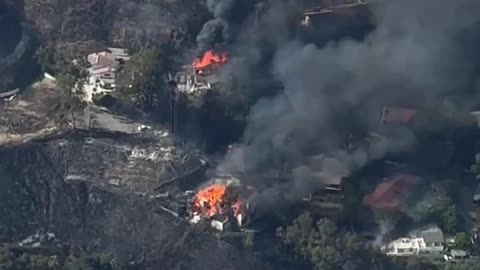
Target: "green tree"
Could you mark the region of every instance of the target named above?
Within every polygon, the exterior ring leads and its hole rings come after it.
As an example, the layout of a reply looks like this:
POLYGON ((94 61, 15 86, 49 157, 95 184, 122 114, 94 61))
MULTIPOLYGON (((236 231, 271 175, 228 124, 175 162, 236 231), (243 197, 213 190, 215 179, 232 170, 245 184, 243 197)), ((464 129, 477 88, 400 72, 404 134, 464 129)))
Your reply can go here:
POLYGON ((59 118, 62 123, 69 122, 71 121, 73 128, 76 129, 77 117, 87 105, 85 101, 83 100, 84 92, 83 86, 87 76, 85 72, 86 64, 77 64, 72 66, 67 70, 57 75, 57 89, 60 94, 60 107, 59 105, 60 113, 59 118))
POLYGON ((472 246, 469 236, 465 233, 463 232, 459 232, 461 233, 457 233, 454 238, 455 242, 455 248, 466 250, 469 250, 472 246))
POLYGON ((164 106, 168 106, 168 96, 166 74, 170 66, 169 53, 169 48, 166 44, 164 47, 158 48, 147 48, 143 49, 132 57, 126 64, 124 69, 119 76, 120 92, 132 100, 141 108, 145 110, 149 110, 160 101, 164 106))
POLYGON ((77 257, 73 256, 69 256, 66 261, 64 269, 67 270, 119 270, 124 269, 119 263, 117 257, 110 254, 85 254, 85 253, 77 257))
POLYGON ((473 257, 464 261, 453 264, 449 263, 445 265, 444 270, 478 270, 479 268, 480 262, 480 258, 478 257, 473 257))
POLYGON ((451 234, 455 234, 459 226, 459 214, 456 207, 453 202, 449 197, 442 197, 428 198, 417 205, 417 210, 422 214, 420 214, 425 221, 432 221, 439 225, 445 232, 451 234))
POLYGON ((304 213, 294 220, 293 224, 285 228, 279 228, 276 233, 283 241, 288 246, 292 247, 295 253, 308 260, 319 270, 329 270, 340 269, 347 265, 361 269, 374 269, 383 265, 388 261, 384 259, 377 259, 383 256, 372 256, 372 251, 365 247, 360 238, 356 234, 340 231, 335 224, 330 220, 325 218, 321 219, 315 224, 309 213, 304 213))
POLYGON ((54 57, 54 50, 52 43, 45 45, 38 48, 35 55, 37 63, 39 63, 41 67, 43 72, 53 73, 55 68, 54 57))
POLYGON ((457 231, 458 223, 458 213, 456 208, 455 205, 452 205, 443 211, 442 216, 442 226, 444 230, 448 233, 453 234, 457 231))

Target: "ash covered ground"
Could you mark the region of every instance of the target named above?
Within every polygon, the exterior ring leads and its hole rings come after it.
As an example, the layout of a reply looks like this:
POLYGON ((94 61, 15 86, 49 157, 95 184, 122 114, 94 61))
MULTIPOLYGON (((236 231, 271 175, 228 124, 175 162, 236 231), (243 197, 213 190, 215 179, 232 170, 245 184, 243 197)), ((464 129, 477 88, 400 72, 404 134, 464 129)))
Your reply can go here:
MULTIPOLYGON (((472 112, 478 109, 476 99, 479 88, 479 2, 472 0, 446 1, 305 1, 215 0, 135 1, 4 1, 0 3, 0 22, 14 16, 16 26, 27 25, 33 40, 25 46, 38 54, 16 57, 16 48, 22 47, 22 31, 0 32, 0 37, 11 36, 11 44, 0 44, 0 70, 8 70, 0 90, 16 89, 23 70, 22 57, 40 63, 44 72, 51 72, 58 80, 46 78, 22 90, 19 95, 0 103, 0 165, 3 172, 1 236, 6 247, 17 248, 25 237, 55 235, 56 247, 39 240, 40 246, 58 253, 61 245, 71 255, 106 251, 118 254, 122 261, 143 269, 369 269, 363 258, 376 258, 370 253, 343 254, 340 240, 333 244, 335 251, 321 249, 315 241, 302 248, 279 240, 281 229, 276 236, 274 227, 297 223, 291 217, 309 209, 315 218, 328 217, 336 221, 339 231, 364 235, 362 246, 371 244, 368 237, 395 237, 414 223, 425 223, 414 206, 399 206, 402 218, 380 219, 374 205, 376 188, 393 175, 416 174, 427 187, 425 194, 414 194, 407 198, 439 197, 445 193, 451 198, 449 204, 457 207, 464 224, 457 226, 469 234, 477 224, 468 217, 471 211, 470 198, 476 183, 470 166, 476 161, 478 131, 472 112), (142 54, 151 50, 160 64, 146 61, 145 66, 158 68, 154 73, 142 66, 124 77, 132 78, 134 93, 123 88, 116 97, 116 104, 133 100, 135 114, 119 115, 93 104, 65 113, 61 106, 69 96, 64 94, 65 80, 78 65, 78 57, 85 58, 92 43, 97 47, 127 47, 137 64, 142 54), (213 235, 210 224, 222 232, 226 217, 238 219, 237 202, 253 212, 258 223, 246 228, 236 228, 236 233, 213 235), (235 234, 245 235, 261 227, 256 248, 249 248, 235 234), (230 199, 230 181, 242 191, 230 199), (181 70, 187 80, 172 80, 172 75, 181 70), (334 262, 321 254, 333 252, 334 262), (196 84, 185 85, 190 77, 196 84), (220 182, 219 189, 208 189, 220 182)), ((36 252, 37 242, 33 241, 26 252, 36 252)), ((389 196, 395 200, 401 191, 389 196)))

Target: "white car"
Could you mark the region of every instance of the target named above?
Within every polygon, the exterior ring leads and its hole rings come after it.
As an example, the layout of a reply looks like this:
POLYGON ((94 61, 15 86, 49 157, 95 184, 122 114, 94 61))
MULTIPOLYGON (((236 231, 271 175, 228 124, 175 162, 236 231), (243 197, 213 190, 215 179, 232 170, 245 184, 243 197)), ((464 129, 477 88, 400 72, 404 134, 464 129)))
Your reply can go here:
POLYGON ((141 132, 145 131, 146 130, 150 130, 151 128, 151 126, 145 125, 141 125, 138 127, 138 131, 141 132))
POLYGON ((7 98, 4 98, 4 101, 12 101, 16 96, 16 94, 13 95, 7 98))

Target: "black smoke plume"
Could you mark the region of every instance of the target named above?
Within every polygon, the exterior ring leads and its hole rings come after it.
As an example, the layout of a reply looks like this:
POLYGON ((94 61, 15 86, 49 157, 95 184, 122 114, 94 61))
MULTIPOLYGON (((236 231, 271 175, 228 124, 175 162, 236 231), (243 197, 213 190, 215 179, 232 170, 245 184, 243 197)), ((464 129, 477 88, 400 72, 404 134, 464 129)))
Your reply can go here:
POLYGON ((245 19, 246 19, 253 9, 253 0, 207 0, 206 5, 213 17, 213 18, 205 23, 197 37, 197 41, 199 53, 202 53, 207 50, 219 46, 223 46, 228 44, 232 41, 232 37, 245 19))
MULTIPOLYGON (((268 37, 268 46, 273 56, 268 68, 273 77, 284 85, 276 96, 259 100, 250 111, 247 127, 239 147, 227 155, 220 169, 233 172, 238 171, 254 173, 267 171, 271 167, 279 168, 309 166, 311 157, 320 154, 327 154, 333 159, 319 169, 326 175, 338 174, 338 167, 344 168, 340 174, 347 173, 366 164, 370 160, 380 158, 388 152, 405 150, 412 146, 415 140, 414 136, 406 130, 395 133, 390 139, 375 141, 352 152, 345 151, 341 144, 352 125, 364 130, 372 130, 379 117, 381 106, 390 105, 420 107, 428 100, 472 90, 471 86, 478 88, 479 75, 478 70, 479 61, 477 49, 479 42, 480 0, 431 0, 419 1, 409 0, 404 1, 384 1, 372 7, 375 29, 360 41, 348 39, 332 42, 321 48, 313 44, 306 44, 285 34, 287 30, 280 27, 288 24, 279 18, 278 13, 266 15, 262 27, 251 27, 244 32, 260 31, 270 25, 278 26, 274 32, 256 32, 253 38, 239 38, 238 48, 249 48, 238 63, 258 63, 257 59, 251 62, 251 56, 263 58, 257 54, 263 52, 262 36, 268 37)), ((293 181, 280 184, 273 184, 264 189, 265 196, 271 198, 271 194, 283 193, 294 199, 298 199, 314 187, 322 184, 322 179, 314 181, 303 173, 293 177, 293 181)), ((244 79, 255 78, 256 74, 245 72, 256 69, 238 65, 244 79)), ((284 6, 285 0, 272 5, 272 9, 284 6)), ((288 10, 282 10, 283 14, 289 14, 288 10)))

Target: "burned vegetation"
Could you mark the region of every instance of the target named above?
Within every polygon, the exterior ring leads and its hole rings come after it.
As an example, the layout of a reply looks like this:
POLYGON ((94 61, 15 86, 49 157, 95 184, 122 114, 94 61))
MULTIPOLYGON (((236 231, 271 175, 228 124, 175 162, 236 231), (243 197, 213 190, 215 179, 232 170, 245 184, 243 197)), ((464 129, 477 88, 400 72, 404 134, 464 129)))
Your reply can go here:
POLYGON ((9 34, 12 44, 0 44, 0 72, 8 86, 0 85, 0 163, 2 200, 0 226, 0 268, 11 269, 367 269, 466 269, 478 262, 479 255, 478 142, 478 83, 479 5, 475 0, 444 1, 294 1, 242 0, 108 1, 6 1, 0 1, 0 24, 6 16, 16 17, 15 24, 29 31, 9 34), (43 79, 27 88, 13 80, 23 75, 19 59, 25 57, 41 65, 41 73, 32 65, 30 70, 43 79), (24 35, 33 38, 23 54, 24 35), (35 57, 29 57, 30 50, 37 50, 35 57))

